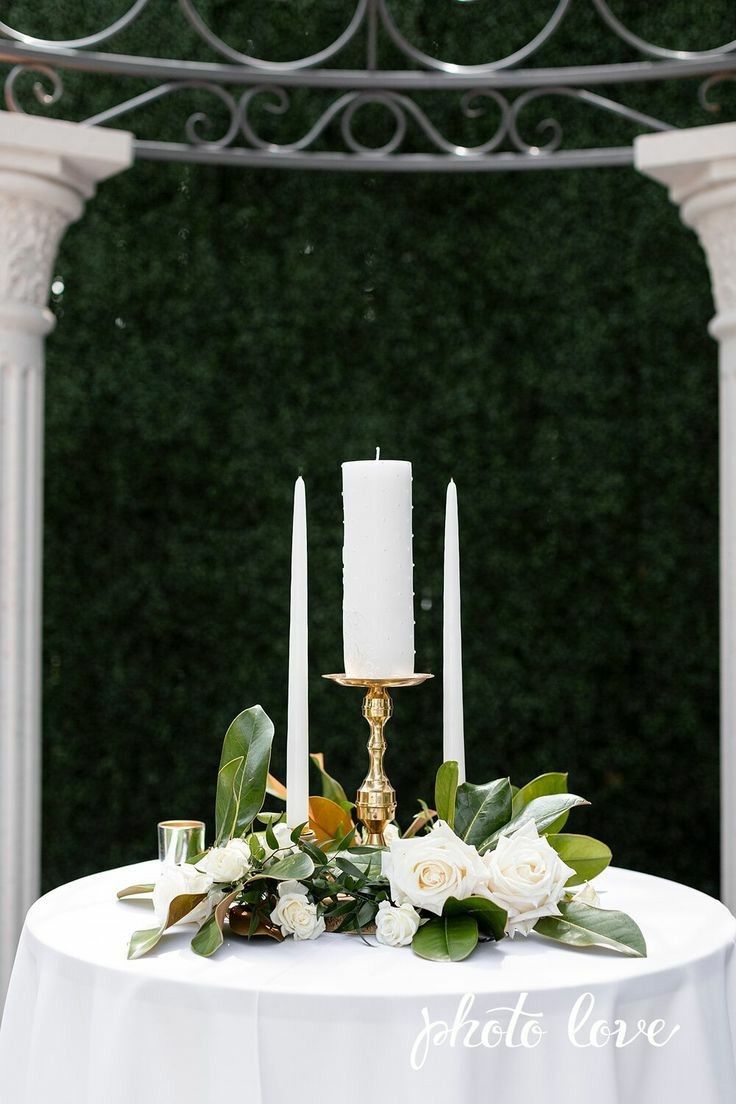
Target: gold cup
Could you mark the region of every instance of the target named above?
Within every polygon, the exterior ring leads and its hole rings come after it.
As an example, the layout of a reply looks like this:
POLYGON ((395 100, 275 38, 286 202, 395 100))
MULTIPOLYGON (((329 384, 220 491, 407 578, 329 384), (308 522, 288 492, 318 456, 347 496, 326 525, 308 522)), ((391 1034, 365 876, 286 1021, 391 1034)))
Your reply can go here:
POLYGON ((396 813, 396 795, 385 772, 383 763, 386 747, 384 728, 393 713, 393 704, 387 688, 392 688, 418 685, 434 676, 425 673, 401 678, 378 678, 372 679, 350 678, 344 674, 331 674, 323 676, 342 685, 366 688, 362 709, 363 715, 370 727, 370 736, 368 744, 369 760, 369 770, 357 793, 356 806, 358 816, 367 830, 367 843, 372 846, 385 847, 385 827, 394 820, 396 813))
POLYGON ((161 862, 179 865, 188 861, 205 850, 205 823, 197 820, 169 820, 158 823, 158 855, 161 862))

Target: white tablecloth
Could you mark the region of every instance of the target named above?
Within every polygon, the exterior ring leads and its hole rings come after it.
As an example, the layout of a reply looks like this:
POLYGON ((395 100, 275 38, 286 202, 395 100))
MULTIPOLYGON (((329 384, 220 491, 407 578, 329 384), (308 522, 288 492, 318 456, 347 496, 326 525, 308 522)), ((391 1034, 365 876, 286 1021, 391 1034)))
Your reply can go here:
MULTIPOLYGON (((736 921, 720 903, 680 885, 623 870, 611 870, 598 880, 606 906, 627 909, 640 923, 649 944, 649 959, 636 961, 603 951, 562 948, 537 936, 482 947, 464 964, 433 964, 419 959, 409 951, 367 946, 356 937, 329 935, 310 943, 230 940, 215 958, 203 961, 187 949, 194 928, 169 935, 152 955, 131 963, 125 959, 127 941, 132 929, 151 926, 150 904, 115 901, 116 889, 153 878, 157 864, 149 863, 92 876, 53 891, 34 905, 27 918, 13 974, 0 1035, 0 1102, 7 1104, 219 1104, 228 1099, 255 1104, 371 1104, 384 1100, 413 1104, 503 1104, 595 1101, 601 1104, 719 1104, 736 1101, 736 921), (500 1022, 498 1039, 488 1027, 484 1040, 498 1046, 463 1046, 464 1028, 425 1049, 415 1044, 426 1020, 454 1022, 465 994, 475 998, 464 1019, 500 1022), (592 1022, 619 1020, 635 1035, 639 1022, 665 1021, 655 1034, 659 1047, 638 1036, 625 1046, 588 1046, 592 1022), (569 1036, 572 1007, 587 992, 595 1008, 581 1031, 569 1036), (525 1036, 530 1046, 518 1045, 523 1024, 534 1022, 544 1033, 525 1036), (522 999, 513 1031, 509 1011, 522 999)), ((468 1041, 483 1043, 479 1028, 468 1041)))

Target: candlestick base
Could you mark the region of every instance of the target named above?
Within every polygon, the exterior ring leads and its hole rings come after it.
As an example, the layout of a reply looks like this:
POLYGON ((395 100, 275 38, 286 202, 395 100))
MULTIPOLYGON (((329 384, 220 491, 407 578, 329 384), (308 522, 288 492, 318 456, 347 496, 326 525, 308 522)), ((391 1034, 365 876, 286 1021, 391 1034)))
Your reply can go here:
POLYGON ((396 813, 396 795, 383 768, 383 760, 386 749, 384 729, 393 712, 393 704, 387 688, 393 688, 418 685, 434 676, 425 673, 401 678, 353 678, 343 674, 330 674, 322 676, 341 685, 366 688, 362 710, 371 730, 368 746, 369 758, 369 771, 357 792, 356 805, 358 816, 365 827, 367 836, 366 843, 372 846, 385 847, 385 827, 394 820, 396 813))

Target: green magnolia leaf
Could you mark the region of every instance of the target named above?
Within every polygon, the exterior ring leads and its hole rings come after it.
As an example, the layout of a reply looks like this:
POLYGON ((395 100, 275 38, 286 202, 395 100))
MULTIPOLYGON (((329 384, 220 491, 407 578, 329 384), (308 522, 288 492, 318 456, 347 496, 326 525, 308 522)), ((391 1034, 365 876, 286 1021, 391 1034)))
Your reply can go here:
POLYGON ((156 946, 163 934, 163 928, 159 927, 154 929, 141 930, 134 932, 129 942, 127 957, 131 960, 139 958, 143 956, 156 946))
POLYGON ((478 923, 473 916, 466 914, 432 919, 418 929, 412 941, 412 950, 421 957, 435 961, 460 961, 468 957, 476 947, 478 940, 478 923))
POLYGON ((203 957, 209 957, 217 951, 224 941, 223 931, 225 916, 230 905, 239 894, 239 890, 235 890, 226 896, 217 906, 213 913, 201 926, 191 943, 191 947, 194 952, 203 957))
POLYGON ((216 846, 229 838, 234 834, 238 816, 243 785, 245 756, 237 756, 220 767, 218 774, 216 792, 216 846))
POLYGON ((454 761, 445 761, 437 771, 435 787, 435 803, 437 814, 441 820, 445 820, 452 829, 455 819, 456 797, 458 787, 459 771, 458 763, 454 761))
POLYGON ((474 917, 477 922, 479 930, 485 935, 491 936, 497 941, 504 937, 508 915, 505 910, 486 898, 473 896, 462 900, 450 898, 446 901, 443 910, 443 916, 454 916, 466 914, 474 917))
POLYGON ((640 929, 633 919, 623 912, 602 909, 579 902, 572 901, 560 903, 560 917, 544 917, 536 923, 534 930, 548 938, 577 947, 597 946, 609 948, 631 956, 646 957, 647 951, 645 939, 640 929))
POLYGON ((242 835, 249 829, 262 807, 265 796, 274 728, 271 721, 261 707, 257 705, 242 712, 231 723, 224 738, 217 783, 216 806, 216 842, 220 843, 234 835, 242 835))
POLYGON ((130 886, 118 892, 116 898, 120 900, 127 897, 148 894, 152 893, 154 889, 154 884, 140 884, 130 886))
POLYGON ((156 946, 166 930, 176 924, 185 917, 206 897, 206 893, 179 895, 173 898, 169 906, 168 914, 165 921, 158 928, 136 931, 130 939, 128 950, 128 959, 136 959, 143 956, 156 946))
POLYGON ((534 798, 556 794, 567 793, 568 773, 551 772, 540 775, 519 789, 513 797, 512 810, 514 816, 534 798))
MULTIPOLYGON (((555 794, 563 794, 568 792, 568 773, 551 772, 540 775, 519 789, 514 796, 512 806, 512 815, 515 816, 535 798, 555 794)), ((549 831, 556 832, 561 831, 565 824, 569 814, 565 811, 557 821, 551 825, 549 831)))
POLYGON ((298 880, 309 877, 314 871, 315 865, 311 857, 305 853, 300 851, 284 857, 268 867, 261 877, 279 880, 298 880))
POLYGON ((324 757, 322 753, 312 753, 310 758, 317 768, 321 776, 322 788, 322 796, 336 803, 349 812, 354 807, 353 803, 349 801, 342 785, 327 773, 324 767, 324 757))
POLYGON ((182 920, 186 916, 198 905, 204 900, 207 895, 206 893, 199 893, 195 894, 187 894, 179 895, 173 898, 169 906, 168 914, 165 922, 162 926, 162 930, 166 930, 182 920))
POLYGON ((547 840, 566 864, 576 872, 568 881, 566 886, 575 886, 587 881, 590 881, 603 871, 610 864, 612 857, 611 849, 605 844, 589 836, 567 834, 547 834, 547 840))
POLYGON ((466 782, 457 787, 454 829, 457 834, 468 843, 477 846, 487 839, 492 833, 506 824, 512 816, 512 801, 511 786, 508 778, 502 778, 483 785, 476 786, 466 782))
POLYGON ((191 942, 191 949, 197 954, 204 957, 210 957, 224 942, 223 933, 213 913, 202 925, 191 942))
POLYGON ((540 834, 547 832, 555 825, 561 814, 565 813, 573 807, 590 804, 585 799, 573 794, 560 794, 539 797, 531 800, 522 810, 505 825, 493 832, 482 844, 478 845, 481 852, 485 852, 495 846, 501 834, 508 835, 528 820, 534 821, 540 834))

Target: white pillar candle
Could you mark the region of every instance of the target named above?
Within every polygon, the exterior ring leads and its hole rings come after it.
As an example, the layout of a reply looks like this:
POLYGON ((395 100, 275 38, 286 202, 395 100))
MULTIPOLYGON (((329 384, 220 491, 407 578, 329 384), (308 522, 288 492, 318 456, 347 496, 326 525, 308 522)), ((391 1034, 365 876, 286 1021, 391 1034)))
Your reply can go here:
POLYGON ((465 780, 464 726, 463 711, 462 654, 459 539, 457 490, 452 479, 447 487, 445 527, 443 611, 443 761, 458 761, 460 782, 465 780))
POLYGON ((414 673, 414 644, 411 467, 409 462, 374 460, 343 463, 344 546, 343 553, 343 624, 345 673, 352 678, 408 677, 414 673))
POLYGON ((287 727, 286 816, 287 824, 292 828, 308 821, 309 749, 308 720, 308 611, 307 588, 307 534, 305 488, 303 479, 299 477, 296 482, 294 491, 291 578, 287 727))

